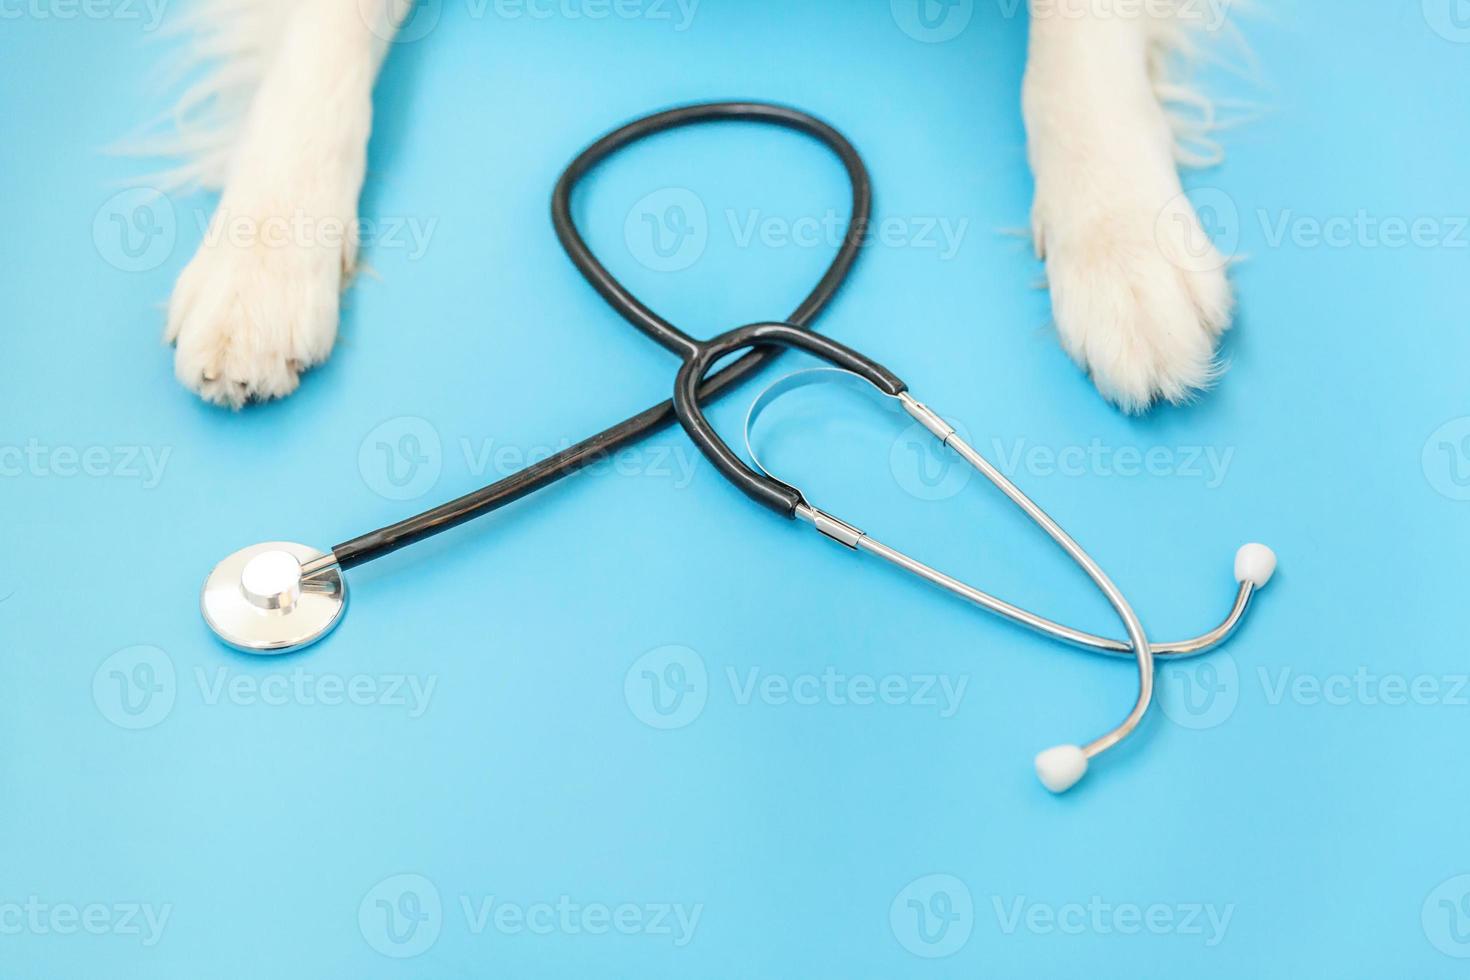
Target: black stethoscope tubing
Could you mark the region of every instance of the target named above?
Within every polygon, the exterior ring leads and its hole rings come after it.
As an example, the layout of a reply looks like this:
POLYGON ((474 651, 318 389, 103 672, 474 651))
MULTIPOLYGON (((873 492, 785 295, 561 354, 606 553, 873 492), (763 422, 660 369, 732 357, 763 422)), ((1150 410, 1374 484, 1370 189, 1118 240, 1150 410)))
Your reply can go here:
POLYGON ((800 347, 873 379, 881 371, 890 394, 902 390, 902 383, 860 355, 808 331, 807 326, 830 304, 860 254, 872 210, 871 178, 858 152, 842 134, 811 114, 777 104, 741 101, 694 104, 656 113, 628 123, 592 143, 570 163, 557 182, 552 200, 552 221, 559 240, 579 272, 625 320, 683 360, 675 398, 652 407, 504 479, 418 515, 333 546, 332 554, 341 569, 356 567, 509 504, 678 421, 721 472, 758 501, 790 515, 801 500, 798 491, 749 469, 718 437, 704 417, 700 402, 718 398, 789 347, 800 347), (740 328, 708 341, 696 340, 653 311, 623 286, 593 254, 572 218, 572 195, 580 180, 608 156, 654 134, 699 123, 716 121, 746 121, 776 125, 810 135, 832 149, 844 167, 852 187, 851 217, 841 245, 821 280, 784 323, 765 323, 740 328), (722 356, 743 349, 744 355, 707 378, 710 369, 722 356))
MULTIPOLYGON (((1049 515, 961 437, 941 416, 911 396, 904 382, 879 363, 806 327, 830 302, 852 268, 864 240, 872 205, 869 176, 855 149, 830 126, 796 109, 761 103, 729 102, 687 106, 641 118, 601 138, 581 153, 559 178, 552 200, 553 226, 575 266, 621 316, 680 359, 673 398, 497 483, 425 513, 334 547, 330 557, 291 542, 269 542, 236 552, 214 568, 201 595, 201 612, 220 637, 246 650, 271 653, 302 648, 329 632, 341 617, 347 594, 340 572, 477 517, 551 483, 676 420, 723 476, 754 500, 788 518, 802 518, 824 536, 849 549, 869 553, 999 615, 1056 638, 1106 653, 1132 655, 1138 669, 1138 696, 1124 722, 1085 745, 1058 745, 1037 755, 1036 772, 1048 789, 1061 793, 1083 777, 1091 759, 1121 743, 1141 724, 1153 699, 1155 650, 1130 604, 1097 562, 1049 515), (835 151, 846 167, 853 189, 852 217, 844 239, 823 279, 786 322, 762 322, 739 327, 704 341, 691 337, 638 301, 594 256, 572 220, 571 197, 578 182, 606 156, 653 133, 715 119, 773 123, 813 135, 835 151), (705 416, 701 401, 718 396, 787 347, 798 349, 829 363, 820 374, 861 378, 983 475, 1064 550, 1108 600, 1124 625, 1127 641, 1090 635, 998 599, 883 543, 845 521, 810 505, 799 490, 746 463, 718 434, 705 416), (741 355, 723 369, 710 373, 723 358, 741 355)), ((1277 560, 1268 547, 1250 543, 1237 552, 1237 599, 1226 621, 1210 632, 1183 642, 1157 645, 1159 654, 1190 656, 1220 643, 1238 626, 1254 592, 1270 578, 1277 560)), ((747 442, 753 417, 784 389, 785 379, 757 399, 747 419, 747 442)))

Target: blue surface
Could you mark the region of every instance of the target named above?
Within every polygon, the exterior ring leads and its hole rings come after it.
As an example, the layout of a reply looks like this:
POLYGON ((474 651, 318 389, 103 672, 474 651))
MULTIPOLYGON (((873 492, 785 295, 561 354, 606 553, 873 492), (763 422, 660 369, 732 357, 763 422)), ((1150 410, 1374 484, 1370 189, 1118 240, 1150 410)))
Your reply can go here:
MULTIPOLYGON (((0 619, 0 975, 7 977, 775 976, 808 977, 1463 976, 1470 945, 1470 788, 1461 765, 1467 707, 1464 605, 1470 460, 1464 159, 1470 154, 1470 32, 1451 4, 1300 2, 1243 23, 1258 68, 1212 80, 1213 93, 1261 106, 1262 117, 1226 134, 1227 164, 1190 182, 1237 253, 1241 310, 1224 383, 1195 406, 1128 420, 1105 406, 1052 340, 1039 268, 1020 239, 1030 192, 1017 106, 1027 23, 986 1, 952 41, 919 43, 883 5, 706 1, 688 24, 636 2, 606 20, 498 16, 521 8, 446 3, 423 38, 395 49, 382 81, 364 214, 383 230, 350 297, 338 353, 289 400, 235 415, 205 407, 173 382, 159 308, 198 237, 203 197, 171 200, 153 253, 120 253, 112 196, 141 166, 97 151, 164 103, 148 74, 166 49, 139 8, 36 5, 0 26, 3 317, 0 619), (894 240, 873 245, 821 328, 893 364, 929 402, 951 413, 1102 559, 1159 638, 1197 631, 1225 611, 1235 546, 1259 538, 1278 548, 1283 569, 1228 653, 1159 675, 1166 698, 1138 739, 1062 800, 1036 786, 1029 757, 1043 746, 1089 737, 1118 720, 1133 693, 1131 669, 1055 647, 819 541, 742 500, 671 431, 605 469, 351 575, 353 609, 334 637, 303 657, 257 661, 222 650, 197 617, 196 590, 215 560, 245 543, 280 537, 325 546, 462 492, 664 397, 673 364, 611 315, 560 254, 546 215, 551 180, 578 148, 613 124, 665 104, 732 95, 789 100, 836 122, 866 154, 894 240), (931 219, 966 229, 953 253, 914 241, 931 219), (685 701, 650 698, 671 664, 685 669, 685 701), (1417 245, 1356 217, 1423 223, 1417 245), (417 434, 421 469, 384 454, 417 434), (1313 222, 1349 222, 1334 244, 1313 240, 1313 222), (433 228, 422 250, 388 230, 433 228), (860 704, 868 684, 898 703, 860 704)), ((598 252, 662 313, 700 334, 789 311, 829 257, 821 230, 804 244, 741 239, 753 216, 775 233, 846 212, 842 172, 822 149, 792 135, 737 126, 668 136, 623 155, 593 178, 578 206, 598 252), (691 195, 706 209, 707 242, 655 272, 640 221, 691 195)), ((877 414, 811 419, 836 396, 815 394, 774 420, 772 454, 832 510, 989 589, 1100 631, 1116 630, 1102 602, 1016 513, 877 414)), ((734 434, 751 388, 714 414, 734 434)))

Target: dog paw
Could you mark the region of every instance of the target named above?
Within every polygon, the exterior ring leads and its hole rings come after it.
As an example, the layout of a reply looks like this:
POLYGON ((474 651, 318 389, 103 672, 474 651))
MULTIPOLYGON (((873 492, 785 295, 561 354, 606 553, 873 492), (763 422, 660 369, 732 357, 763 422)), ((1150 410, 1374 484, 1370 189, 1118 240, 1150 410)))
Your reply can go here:
POLYGON ((1091 205, 1072 218, 1051 219, 1039 205, 1036 229, 1037 253, 1045 259, 1054 316, 1062 344, 1071 357, 1088 372, 1100 392, 1126 412, 1143 412, 1159 398, 1178 405, 1209 385, 1217 374, 1216 349, 1218 338, 1229 324, 1234 302, 1226 273, 1226 260, 1212 244, 1187 198, 1180 192, 1167 202, 1091 205))
POLYGON ((248 402, 283 397, 297 389, 300 373, 328 358, 336 337, 341 293, 356 256, 355 225, 350 218, 285 219, 286 208, 262 208, 243 212, 221 205, 200 248, 182 273, 170 301, 166 340, 175 345, 175 374, 182 383, 209 402, 238 409, 248 402), (334 227, 340 232, 335 236, 326 233, 334 227))

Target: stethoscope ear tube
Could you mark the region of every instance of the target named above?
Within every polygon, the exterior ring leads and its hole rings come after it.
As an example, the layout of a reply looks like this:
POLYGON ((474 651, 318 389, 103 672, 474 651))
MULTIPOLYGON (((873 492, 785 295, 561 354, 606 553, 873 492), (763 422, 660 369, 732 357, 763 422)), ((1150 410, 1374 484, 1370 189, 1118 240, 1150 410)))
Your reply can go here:
MULTIPOLYGON (((1133 657, 1139 670, 1138 694, 1133 708, 1121 724, 1085 745, 1062 745, 1040 752, 1034 761, 1038 778, 1051 792, 1065 792, 1086 774, 1089 761, 1120 742, 1133 732, 1152 704, 1155 655, 1196 656, 1230 637, 1245 615, 1255 590, 1265 585, 1275 570, 1276 556, 1265 545, 1247 544, 1238 551, 1235 564, 1238 591, 1229 615, 1219 626, 1195 638, 1156 646, 1147 641, 1138 618, 1120 592, 1096 562, 1056 522, 961 437, 940 415, 913 398, 904 388, 875 382, 873 372, 850 372, 842 368, 814 368, 781 378, 758 395, 747 414, 745 440, 752 460, 764 480, 785 487, 760 460, 753 432, 762 413, 787 392, 811 383, 836 382, 870 390, 890 408, 895 405, 985 476, 1058 544, 1104 594, 1124 624, 1129 640, 1120 641, 1081 632, 995 597, 943 573, 880 541, 848 522, 810 504, 803 495, 794 512, 824 536, 851 550, 869 553, 1000 616, 1044 634, 1094 652, 1133 657)), ((716 449, 733 456, 716 435, 712 436, 716 449)))
POLYGON ((818 357, 837 368, 861 378, 885 394, 896 396, 907 390, 904 382, 881 364, 832 339, 806 331, 788 323, 766 322, 742 326, 705 342, 697 343, 677 375, 673 402, 679 422, 695 444, 723 476, 751 498, 786 517, 796 517, 804 501, 800 491, 766 473, 753 470, 721 439, 701 408, 698 392, 711 366, 721 358, 737 351, 775 346, 797 349, 818 357))

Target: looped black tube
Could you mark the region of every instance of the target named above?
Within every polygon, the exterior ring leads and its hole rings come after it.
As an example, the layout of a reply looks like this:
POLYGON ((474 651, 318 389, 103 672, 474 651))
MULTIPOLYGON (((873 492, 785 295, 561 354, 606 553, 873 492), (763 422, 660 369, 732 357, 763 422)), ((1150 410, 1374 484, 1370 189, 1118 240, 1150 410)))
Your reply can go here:
MULTIPOLYGON (((702 345, 652 311, 617 281, 591 252, 576 227, 571 210, 571 196, 579 180, 610 154, 649 135, 693 124, 718 121, 749 121, 776 125, 810 135, 829 147, 842 162, 852 186, 851 219, 842 243, 824 276, 788 319, 792 328, 804 329, 827 307, 852 269, 865 238, 872 207, 871 180, 861 157, 845 137, 820 119, 792 108, 759 102, 720 102, 696 104, 661 112, 631 122, 599 139, 575 158, 557 182, 552 202, 552 221, 558 237, 577 269, 625 320, 687 362, 702 345)), ((355 567, 511 503, 675 422, 674 402, 667 400, 511 476, 424 513, 335 546, 332 554, 342 569, 355 567)), ((779 354, 781 346, 759 346, 699 384, 692 401, 715 399, 779 354)))
POLYGON ((725 443, 707 419, 699 402, 699 388, 711 366, 722 357, 740 349, 773 345, 798 348, 842 369, 864 378, 885 394, 896 397, 907 390, 906 384, 881 364, 836 341, 786 323, 765 322, 744 326, 697 345, 697 349, 680 370, 675 387, 674 406, 681 425, 702 452, 728 480, 754 500, 788 517, 794 517, 798 506, 805 502, 799 490, 766 474, 756 472, 725 443))

